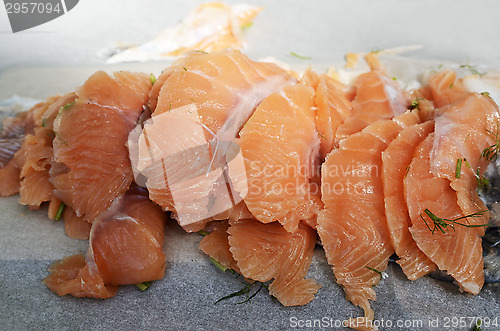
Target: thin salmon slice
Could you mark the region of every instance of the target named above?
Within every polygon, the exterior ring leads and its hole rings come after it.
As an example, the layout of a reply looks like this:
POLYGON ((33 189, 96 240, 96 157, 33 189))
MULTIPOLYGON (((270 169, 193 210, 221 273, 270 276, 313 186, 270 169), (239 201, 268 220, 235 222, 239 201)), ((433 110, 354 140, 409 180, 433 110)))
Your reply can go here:
POLYGON ((318 133, 320 137, 320 148, 321 160, 324 160, 327 154, 335 147, 336 147, 335 140, 337 129, 345 120, 349 116, 351 112, 352 105, 345 92, 345 88, 338 82, 332 78, 324 74, 319 76, 319 82, 316 88, 315 102, 317 109, 317 113, 316 122, 318 133))
POLYGON ((241 192, 245 190, 244 200, 251 213, 262 223, 277 221, 281 223, 287 231, 292 232, 297 231, 300 220, 310 220, 316 218, 316 214, 321 206, 319 187, 310 180, 319 173, 319 138, 316 129, 316 113, 314 109, 314 102, 315 92, 313 88, 304 84, 286 86, 280 93, 274 93, 263 101, 241 131, 238 142, 245 164, 246 173, 244 178, 235 179, 235 186, 237 191, 241 192))
POLYGON ((459 101, 469 94, 461 80, 457 79, 456 72, 450 69, 443 69, 430 77, 428 84, 431 94, 431 100, 433 101, 436 108, 440 108, 449 105, 451 105, 459 101))
POLYGON ((49 269, 50 275, 44 279, 44 283, 53 291, 60 295, 70 294, 79 297, 109 298, 115 295, 119 285, 134 284, 147 281, 161 279, 165 271, 165 256, 162 249, 164 238, 165 215, 162 210, 148 199, 146 190, 134 186, 126 194, 115 199, 110 209, 99 216, 92 225, 90 237, 90 245, 86 257, 82 255, 75 255, 54 263, 49 269))
POLYGON ((434 121, 428 121, 421 124, 416 124, 403 129, 382 154, 383 165, 382 166, 383 171, 382 176, 384 187, 384 197, 386 216, 391 241, 396 253, 400 259, 397 262, 401 267, 403 271, 410 280, 414 280, 436 269, 436 265, 420 250, 413 239, 409 230, 411 223, 406 204, 403 181, 409 169, 416 148, 434 129, 434 121))
POLYGON ((269 294, 275 297, 285 306, 305 305, 313 299, 320 286, 313 280, 305 278, 313 257, 316 240, 316 232, 306 224, 300 223, 296 231, 292 233, 288 232, 277 222, 265 224, 253 219, 244 219, 246 220, 230 221, 228 230, 230 250, 243 276, 253 280, 264 282, 274 279, 269 286, 269 294))
POLYGON ((229 235, 227 231, 229 225, 227 220, 225 221, 212 222, 204 229, 210 233, 200 241, 199 247, 202 251, 226 268, 231 269, 240 274, 242 274, 230 251, 229 240, 229 235))
POLYGON ((374 316, 368 300, 375 300, 376 296, 373 286, 379 283, 382 272, 386 269, 389 258, 394 251, 390 241, 390 236, 385 215, 382 174, 382 153, 403 128, 419 123, 420 119, 417 111, 404 113, 393 120, 380 120, 371 124, 362 131, 340 141, 339 148, 333 150, 322 165, 322 200, 326 208, 319 212, 317 230, 324 248, 328 262, 332 268, 338 283, 343 287, 349 300, 364 309, 364 319, 350 319, 350 326, 359 329, 370 329, 374 316))
MULTIPOLYGON (((480 235, 476 229, 456 225, 454 230, 448 227, 442 232, 438 229, 434 231, 434 223, 425 212, 426 209, 438 217, 451 220, 460 217, 466 216, 457 203, 457 192, 451 188, 448 178, 439 178, 432 175, 430 155, 435 135, 431 134, 418 146, 407 175, 404 180, 405 193, 408 209, 412 224, 410 231, 418 247, 437 265, 439 269, 445 271, 455 279, 463 290, 477 295, 484 282, 482 250, 480 235)), ((473 216, 461 221, 465 224, 469 222, 475 222, 473 216)))
POLYGON ((148 75, 136 73, 118 72, 112 77, 100 70, 89 78, 77 91, 75 100, 60 109, 53 125, 55 136, 53 141, 54 155, 53 163, 50 169, 50 180, 54 187, 55 195, 74 210, 77 215, 90 222, 110 206, 114 198, 125 192, 133 181, 133 174, 126 145, 129 133, 135 125, 147 102, 151 83, 148 75))
POLYGON ((181 226, 188 231, 198 231, 204 227, 207 218, 224 211, 207 207, 210 195, 215 195, 217 189, 226 185, 223 175, 227 153, 238 132, 264 98, 286 85, 296 82, 295 78, 284 70, 273 64, 252 61, 238 51, 227 50, 210 54, 194 52, 175 63, 158 77, 150 93, 149 104, 153 112, 152 119, 144 125, 144 129, 139 137, 144 143, 139 145, 140 164, 148 164, 141 169, 142 174, 146 177, 151 199, 167 210, 173 211, 181 226))
POLYGON ((22 154, 19 150, 22 146, 25 134, 31 130, 31 117, 29 120, 28 118, 29 113, 25 112, 13 117, 8 117, 3 120, 0 132, 0 196, 9 196, 18 193, 20 188, 20 166, 22 154))
POLYGON ((409 103, 409 95, 401 89, 398 83, 386 75, 384 71, 378 67, 374 67, 371 71, 358 76, 354 82, 355 96, 352 102, 352 109, 349 117, 346 118, 344 123, 337 128, 336 139, 337 142, 347 137, 356 132, 360 131, 371 123, 383 119, 390 119, 405 112, 409 103))
MULTIPOLYGON (((433 145, 431 152, 431 171, 436 177, 446 178, 451 181, 451 186, 457 193, 458 203, 465 215, 487 210, 486 206, 476 193, 477 183, 484 173, 488 165, 496 156, 495 150, 499 140, 500 116, 497 105, 487 96, 476 94, 468 93, 465 97, 452 105, 440 109, 436 121, 433 145)), ((481 217, 476 217, 470 220, 471 224, 484 224, 489 222, 489 213, 485 212, 481 217)), ((484 235, 485 227, 476 227, 480 235, 484 235)))

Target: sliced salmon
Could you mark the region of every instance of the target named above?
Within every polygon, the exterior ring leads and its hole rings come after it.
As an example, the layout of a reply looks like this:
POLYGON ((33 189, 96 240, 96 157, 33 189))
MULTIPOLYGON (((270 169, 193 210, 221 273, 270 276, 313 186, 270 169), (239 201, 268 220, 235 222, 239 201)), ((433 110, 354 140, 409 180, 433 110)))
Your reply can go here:
MULTIPOLYGON (((410 231, 419 248, 437 265, 440 270, 444 270, 456 280, 462 289, 476 295, 484 284, 482 251, 480 235, 476 229, 457 225, 452 230, 449 226, 442 232, 438 229, 434 231, 434 223, 425 211, 427 210, 439 218, 452 220, 465 215, 457 202, 457 192, 451 188, 448 178, 439 178, 432 175, 430 155, 434 137, 431 133, 417 148, 414 158, 411 163, 408 173, 404 180, 405 193, 408 209, 412 224, 410 231)), ((470 217, 461 221, 464 223, 475 222, 474 217, 470 217)))
MULTIPOLYGON (((458 203, 465 215, 475 213, 482 210, 487 210, 486 206, 476 193, 477 183, 479 179, 484 173, 488 164, 496 157, 499 140, 500 116, 498 107, 489 96, 468 93, 465 97, 452 105, 440 109, 436 119, 434 139, 431 154, 431 169, 433 174, 438 177, 446 178, 451 181, 451 186, 457 193, 458 203)), ((477 217, 470 220, 471 224, 484 224, 489 222, 489 213, 485 213, 481 217, 477 217)), ((484 235, 485 227, 476 228, 480 235, 484 235)))
POLYGON ((78 255, 66 258, 53 264, 49 269, 50 275, 44 279, 44 283, 53 291, 60 295, 70 294, 79 297, 86 297, 107 298, 116 295, 117 285, 133 284, 162 278, 165 271, 165 256, 162 250, 164 238, 165 215, 162 210, 148 199, 146 190, 133 186, 126 194, 116 198, 110 209, 99 216, 92 225, 89 249, 86 256, 78 255))
POLYGON ((244 200, 248 208, 255 218, 264 223, 276 221, 280 222, 286 230, 292 232, 297 230, 300 221, 314 219, 321 205, 319 188, 311 182, 311 178, 319 174, 319 139, 316 129, 316 113, 314 109, 314 102, 315 92, 313 88, 304 84, 286 86, 280 93, 274 93, 263 101, 241 131, 238 142, 245 164, 245 178, 236 179, 235 189, 241 193, 245 189, 244 200))
POLYGON ((313 280, 305 278, 312 260, 316 239, 316 231, 301 222, 294 233, 287 232, 278 222, 264 224, 252 219, 245 220, 231 221, 228 229, 230 250, 243 276, 253 280, 264 282, 274 279, 269 286, 269 294, 275 297, 285 306, 305 305, 313 299, 320 286, 313 280))
POLYGON ((374 67, 371 71, 358 76, 354 82, 355 96, 352 102, 352 109, 349 117, 346 118, 344 123, 338 127, 335 140, 339 141, 347 137, 356 132, 360 131, 371 123, 381 119, 389 119, 406 112, 409 102, 409 95, 401 89, 398 83, 386 75, 380 67, 374 67))
POLYGON ((209 224, 205 230, 209 231, 209 234, 204 237, 199 244, 199 248, 206 254, 226 268, 231 269, 241 274, 240 270, 230 251, 229 241, 229 235, 227 232, 229 225, 227 220, 225 221, 213 222, 209 224))
POLYGON ((146 103, 151 86, 149 76, 138 73, 118 72, 112 77, 100 70, 90 77, 76 92, 76 99, 62 108, 54 121, 55 137, 53 141, 54 158, 50 173, 50 180, 54 187, 56 196, 75 211, 77 215, 83 217, 90 222, 110 206, 113 199, 126 191, 134 179, 126 145, 127 137, 141 114, 146 103))
POLYGON ((20 188, 20 164, 22 161, 23 153, 19 152, 19 150, 22 146, 25 134, 31 130, 31 121, 27 112, 25 112, 12 117, 8 117, 3 120, 0 132, 0 196, 9 196, 18 193, 20 188))
POLYGON ((436 269, 436 265, 420 250, 413 239, 409 230, 411 223, 406 204, 403 181, 409 169, 416 148, 434 129, 434 121, 427 121, 427 122, 410 126, 402 130, 395 139, 391 141, 387 148, 382 154, 383 165, 382 166, 383 171, 382 176, 384 187, 384 197, 386 218, 392 244, 399 259, 397 262, 401 267, 403 271, 410 280, 414 280, 436 269))
POLYGON ((324 160, 327 154, 335 147, 335 138, 337 129, 345 120, 350 115, 352 106, 350 100, 346 97, 345 88, 341 84, 332 78, 324 74, 319 76, 319 82, 316 88, 315 100, 317 109, 317 115, 316 122, 318 133, 320 137, 320 148, 321 160, 324 160))
MULTIPOLYGON (((138 139, 144 143, 138 143, 140 159, 138 163, 144 165, 140 172, 147 178, 146 185, 150 192, 151 199, 167 210, 174 211, 178 221, 187 231, 196 231, 203 228, 208 218, 225 210, 210 207, 208 200, 213 200, 218 188, 224 188, 226 181, 223 177, 226 161, 226 156, 232 142, 236 137, 239 131, 261 101, 270 94, 286 85, 296 82, 296 79, 284 70, 273 64, 253 61, 238 51, 227 50, 210 54, 194 52, 176 62, 159 76, 150 93, 149 104, 153 111, 151 120, 144 125, 144 129, 138 139)), ((228 209, 233 205, 230 200, 228 209)))
POLYGON ((381 280, 381 273, 386 269, 389 258, 394 253, 385 215, 382 174, 382 153, 403 128, 419 123, 420 119, 417 111, 404 113, 393 120, 379 120, 366 127, 362 131, 340 141, 339 148, 333 150, 322 165, 322 200, 326 208, 318 213, 317 230, 324 248, 328 262, 332 268, 338 283, 344 288, 347 297, 352 303, 364 309, 364 319, 350 320, 350 326, 360 329, 369 329, 374 316, 368 300, 375 300, 376 295, 373 287, 381 280))
POLYGON ((444 106, 452 104, 459 101, 467 95, 468 93, 462 81, 456 77, 456 71, 449 69, 443 69, 430 77, 428 84, 431 94, 431 99, 434 103, 436 108, 440 108, 444 106))

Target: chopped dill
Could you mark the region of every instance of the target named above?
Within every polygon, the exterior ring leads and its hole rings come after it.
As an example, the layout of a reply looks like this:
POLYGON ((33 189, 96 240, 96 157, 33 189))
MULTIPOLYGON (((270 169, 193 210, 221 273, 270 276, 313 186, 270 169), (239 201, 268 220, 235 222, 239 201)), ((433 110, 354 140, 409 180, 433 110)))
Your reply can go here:
POLYGON ((325 136, 324 136, 318 132, 318 136, 323 139, 326 140, 327 140, 325 136))
POLYGON ((475 323, 473 329, 472 327, 471 331, 481 331, 483 330, 482 325, 482 321, 481 319, 477 319, 475 323))
POLYGON ((404 177, 406 177, 407 176, 409 171, 411 167, 412 166, 408 165, 405 170, 405 174, 404 177))
POLYGON ((42 121, 42 127, 46 127, 46 118, 43 118, 42 121))
POLYGON ((245 30, 251 27, 252 25, 253 27, 253 22, 249 22, 240 26, 241 30, 245 30))
POLYGON ((152 283, 152 281, 145 281, 147 282, 144 282, 136 284, 135 283, 136 287, 137 287, 143 292, 147 290, 148 290, 152 283))
POLYGON ((461 159, 457 159, 455 173, 455 178, 459 179, 461 177, 461 173, 462 159, 460 158, 461 159))
POLYGON ((61 202, 61 203, 57 212, 54 218, 55 221, 60 221, 64 212, 66 206, 64 202, 61 202))
POLYGON ((481 93, 480 94, 486 97, 491 98, 490 93, 486 91, 481 93))
POLYGON ((453 88, 454 83, 452 82, 449 86, 450 89, 453 88))
POLYGON ((480 171, 481 170, 477 169, 476 177, 477 185, 477 189, 480 190, 484 190, 488 188, 489 188, 490 184, 489 180, 485 177, 484 176, 480 176, 480 171))
POLYGON ((384 49, 377 48, 373 48, 370 52, 370 53, 375 54, 379 53, 384 49))
POLYGON ((411 110, 415 109, 419 109, 419 104, 420 100, 422 100, 424 99, 420 97, 416 97, 412 102, 409 109, 411 110))
POLYGON ((70 108, 74 105, 75 101, 73 101, 73 102, 65 104, 66 105, 62 106, 59 112, 60 113, 64 111, 69 109, 70 108))
POLYGON ((429 229, 433 235, 436 229, 440 231, 444 234, 446 233, 448 226, 454 230, 455 230, 455 225, 458 225, 470 228, 487 226, 490 224, 477 224, 479 225, 467 224, 458 222, 459 220, 466 219, 470 217, 479 217, 483 215, 488 210, 483 210, 475 213, 453 219, 449 219, 441 218, 432 213, 429 209, 425 209, 424 211, 427 216, 433 221, 434 226, 435 227, 431 228, 425 219, 421 214, 420 217, 425 223, 428 229, 429 229))
POLYGON ((382 272, 374 268, 368 266, 364 266, 368 269, 376 273, 382 278, 383 278, 383 276, 382 272))
POLYGON ((396 81, 398 79, 396 77, 392 77, 392 80, 396 81))
POLYGON ((186 67, 183 67, 184 72, 185 71, 189 71, 188 70, 186 67))
POLYGON ((220 270, 223 272, 228 271, 232 273, 235 273, 235 271, 224 266, 219 262, 211 257, 210 256, 210 261, 220 270))
POLYGON ((290 52, 290 56, 291 55, 297 58, 304 60, 311 60, 312 58, 308 56, 303 56, 298 54, 294 52, 290 52))
POLYGON ((150 81, 152 85, 154 85, 156 81, 156 77, 151 73, 149 79, 150 77, 150 81))
POLYGON ((469 64, 464 64, 466 65, 460 65, 460 68, 467 68, 473 75, 477 75, 482 76, 486 74, 484 73, 482 73, 477 70, 477 69, 469 64))
POLYGON ((207 236, 209 233, 203 230, 201 230, 197 232, 198 234, 203 236, 207 236))

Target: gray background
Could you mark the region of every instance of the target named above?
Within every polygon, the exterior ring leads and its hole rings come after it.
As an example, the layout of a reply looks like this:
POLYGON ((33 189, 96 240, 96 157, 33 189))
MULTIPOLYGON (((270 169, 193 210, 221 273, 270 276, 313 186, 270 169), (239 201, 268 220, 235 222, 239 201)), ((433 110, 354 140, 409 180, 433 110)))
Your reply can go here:
MULTIPOLYGON (((200 236, 184 234, 175 224, 169 224, 165 248, 168 264, 166 276, 143 293, 132 286, 122 287, 116 297, 105 301, 56 296, 41 283, 48 265, 56 259, 86 250, 87 243, 65 237, 62 223, 48 221, 45 210, 31 212, 16 203, 17 196, 0 200, 0 330, 89 329, 140 329, 195 330, 214 329, 229 330, 300 329, 290 327, 290 318, 343 320, 351 316, 359 316, 360 311, 345 300, 342 290, 335 282, 321 250, 317 250, 309 276, 315 278, 322 286, 314 301, 304 307, 285 307, 273 302, 263 291, 249 303, 238 305, 232 300, 213 305, 217 299, 241 288, 241 281, 229 273, 223 274, 196 250, 200 236)), ((404 56, 432 61, 433 65, 444 62, 500 65, 499 21, 500 4, 496 1, 398 1, 394 0, 374 1, 291 1, 246 1, 265 6, 246 35, 248 46, 246 53, 255 59, 271 56, 300 68, 310 65, 320 71, 333 63, 342 63, 344 53, 418 44, 424 47, 404 56), (310 61, 302 61, 290 56, 290 52, 313 57, 310 61)), ((5 10, 0 7, 0 101, 15 94, 38 98, 72 90, 94 71, 101 68, 106 70, 129 69, 157 73, 166 66, 166 62, 108 65, 96 55, 116 41, 139 43, 152 39, 161 29, 178 23, 199 1, 152 1, 84 0, 65 15, 44 25, 12 35, 5 10)), ((376 289, 378 297, 373 306, 378 320, 423 320, 423 328, 400 328, 405 329, 443 330, 444 317, 476 316, 493 318, 500 315, 500 290, 486 286, 478 297, 459 293, 456 286, 426 278, 413 282, 407 281, 398 268, 392 265, 388 271, 389 276, 376 289), (441 328, 430 329, 428 319, 440 318, 441 328)))

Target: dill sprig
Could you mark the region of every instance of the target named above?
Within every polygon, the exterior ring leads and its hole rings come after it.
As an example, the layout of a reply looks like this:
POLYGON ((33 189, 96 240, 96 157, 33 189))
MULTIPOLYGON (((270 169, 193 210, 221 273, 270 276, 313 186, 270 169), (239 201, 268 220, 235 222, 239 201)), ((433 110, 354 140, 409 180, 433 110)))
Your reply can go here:
POLYGON ((419 109, 419 102, 425 98, 420 97, 416 97, 412 102, 409 109, 411 110, 415 109, 419 109))
POLYGON ((72 107, 75 103, 75 101, 73 101, 73 102, 65 104, 65 105, 60 108, 59 113, 63 112, 63 111, 67 110, 72 107))
POLYGON ((143 292, 147 290, 151 286, 152 282, 153 281, 145 281, 147 282, 144 282, 136 284, 135 283, 136 287, 137 287, 143 292))
POLYGON ((54 218, 55 221, 60 221, 64 212, 66 206, 64 202, 61 202, 61 203, 56 214, 54 218))
POLYGON ((500 150, 500 139, 498 138, 499 132, 499 126, 497 122, 497 125, 496 134, 489 130, 485 131, 492 136, 494 140, 494 144, 486 148, 482 151, 481 156, 482 157, 489 161, 496 161, 497 157, 498 157, 498 153, 500 150))
POLYGON ((210 256, 210 261, 220 270, 223 272, 228 271, 234 274, 235 272, 234 270, 226 267, 216 260, 211 257, 210 256))
POLYGON ((290 52, 290 56, 291 55, 299 59, 306 60, 311 60, 312 58, 308 56, 303 56, 298 54, 294 52, 290 52))
POLYGON ((209 233, 203 230, 201 230, 197 232, 199 235, 205 236, 209 235, 209 233))
POLYGON ((152 85, 154 85, 156 81, 156 77, 151 73, 149 79, 150 77, 150 81, 152 85))
POLYGON ((487 226, 490 224, 479 224, 475 225, 471 224, 466 224, 457 221, 471 217, 479 217, 483 215, 487 210, 483 210, 475 213, 453 219, 441 218, 432 213, 429 209, 425 209, 424 211, 427 216, 431 219, 434 225, 432 229, 425 219, 421 214, 420 217, 425 223, 427 227, 433 235, 436 230, 438 230, 445 234, 449 227, 455 230, 455 225, 458 225, 470 228, 487 226))
POLYGON ((461 159, 457 159, 455 173, 455 178, 459 179, 461 177, 461 173, 462 159, 460 158, 461 159))
POLYGON ((469 64, 463 64, 465 65, 460 65, 460 68, 466 68, 474 75, 484 76, 486 74, 480 72, 474 67, 469 64))
POLYGON ((368 269, 376 273, 380 276, 381 280, 383 277, 383 273, 380 271, 374 268, 368 266, 364 266, 368 269))
POLYGON ((240 302, 235 303, 238 304, 242 304, 248 302, 254 297, 264 288, 268 289, 268 286, 261 282, 255 281, 251 281, 253 282, 243 282, 244 286, 241 290, 232 293, 224 297, 217 300, 214 304, 216 304, 224 300, 230 299, 230 298, 242 296, 246 294, 246 299, 240 302), (250 294, 251 290, 254 285, 258 285, 260 284, 259 288, 252 294, 250 294))

